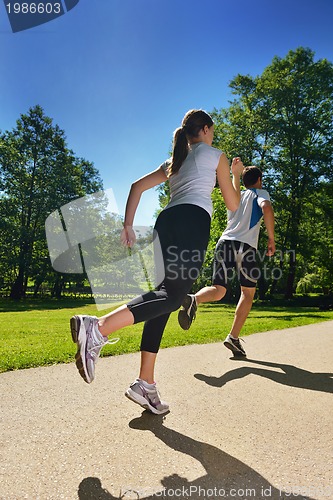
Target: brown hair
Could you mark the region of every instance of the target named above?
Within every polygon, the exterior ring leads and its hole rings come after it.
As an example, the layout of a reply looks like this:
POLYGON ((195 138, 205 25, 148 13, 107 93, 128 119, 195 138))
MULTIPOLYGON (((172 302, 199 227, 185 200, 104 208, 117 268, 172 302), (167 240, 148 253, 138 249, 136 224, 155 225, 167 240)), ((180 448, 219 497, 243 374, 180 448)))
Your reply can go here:
POLYGON ((185 115, 182 122, 182 126, 178 128, 174 131, 173 144, 173 148, 171 162, 168 168, 168 173, 169 177, 179 171, 189 152, 189 145, 188 143, 189 139, 197 137, 199 133, 206 125, 210 128, 214 123, 209 114, 202 110, 190 110, 185 115))
POLYGON ((244 168, 242 175, 243 183, 246 188, 247 188, 254 185, 258 180, 258 179, 262 178, 262 172, 258 167, 254 166, 248 166, 244 168))

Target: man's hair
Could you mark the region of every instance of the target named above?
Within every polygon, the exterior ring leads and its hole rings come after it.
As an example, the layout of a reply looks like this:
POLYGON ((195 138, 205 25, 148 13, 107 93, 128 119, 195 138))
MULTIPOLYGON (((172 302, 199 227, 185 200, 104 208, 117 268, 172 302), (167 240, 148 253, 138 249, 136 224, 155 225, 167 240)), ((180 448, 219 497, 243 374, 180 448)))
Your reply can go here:
POLYGON ((247 188, 254 185, 258 180, 262 178, 262 172, 258 167, 254 166, 249 166, 244 168, 242 176, 244 186, 247 188))

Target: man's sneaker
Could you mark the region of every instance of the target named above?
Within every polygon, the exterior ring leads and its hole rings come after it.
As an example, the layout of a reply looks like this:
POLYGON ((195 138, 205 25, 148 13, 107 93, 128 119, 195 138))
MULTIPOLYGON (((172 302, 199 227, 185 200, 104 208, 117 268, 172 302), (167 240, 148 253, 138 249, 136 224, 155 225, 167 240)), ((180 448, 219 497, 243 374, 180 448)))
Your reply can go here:
POLYGON ((169 405, 165 402, 161 401, 160 397, 155 384, 148 384, 144 381, 138 378, 132 383, 125 393, 125 396, 142 407, 151 412, 158 415, 163 414, 169 411, 169 405))
POLYGON ((77 344, 77 351, 75 357, 76 361, 76 365, 82 378, 88 383, 92 382, 95 376, 95 364, 97 361, 103 346, 107 344, 115 344, 119 339, 108 340, 100 334, 97 328, 98 318, 93 316, 89 316, 75 315, 70 320, 70 325, 73 342, 77 344))
POLYGON ((246 356, 246 353, 242 346, 240 342, 241 339, 244 343, 244 339, 235 338, 231 337, 230 333, 226 338, 224 342, 224 345, 232 351, 235 356, 246 356))
POLYGON ((197 306, 195 295, 187 294, 182 304, 182 308, 178 314, 178 322, 182 329, 187 330, 189 329, 192 323, 196 316, 197 306))

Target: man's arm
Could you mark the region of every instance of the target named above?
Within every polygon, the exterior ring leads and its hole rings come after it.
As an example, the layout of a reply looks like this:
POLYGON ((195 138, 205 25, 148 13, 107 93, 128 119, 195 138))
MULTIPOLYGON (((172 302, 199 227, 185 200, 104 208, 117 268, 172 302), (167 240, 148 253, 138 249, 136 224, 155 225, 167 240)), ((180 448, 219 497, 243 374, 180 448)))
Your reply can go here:
POLYGON ((261 204, 262 212, 263 210, 264 223, 266 227, 268 236, 267 251, 266 255, 270 256, 274 255, 276 249, 275 244, 274 229, 275 225, 274 212, 270 201, 266 200, 261 204))

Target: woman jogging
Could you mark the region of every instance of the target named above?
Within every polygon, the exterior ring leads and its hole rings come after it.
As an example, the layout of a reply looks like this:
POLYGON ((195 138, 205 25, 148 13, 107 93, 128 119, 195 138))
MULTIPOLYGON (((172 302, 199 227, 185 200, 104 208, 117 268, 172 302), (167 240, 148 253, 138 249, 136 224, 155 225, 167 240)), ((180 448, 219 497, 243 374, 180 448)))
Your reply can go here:
POLYGON ((170 184, 170 202, 159 215, 155 225, 162 251, 164 263, 164 280, 156 289, 139 296, 101 318, 78 315, 71 318, 70 322, 73 341, 77 344, 76 364, 82 378, 89 384, 93 381, 95 373, 95 364, 102 348, 108 342, 107 337, 121 328, 145 321, 141 343, 141 363, 139 376, 130 386, 125 395, 130 399, 156 414, 162 414, 168 411, 169 407, 165 402, 161 401, 154 380, 154 369, 157 354, 165 327, 171 312, 177 310, 197 277, 203 263, 209 237, 212 208, 211 194, 216 182, 216 176, 226 205, 229 210, 236 210, 240 200, 240 176, 244 166, 238 157, 232 163, 233 178, 231 181, 229 164, 224 152, 212 147, 214 128, 213 119, 204 110, 190 110, 184 117, 181 127, 175 130, 172 157, 155 170, 132 184, 126 205, 124 226, 121 236, 123 244, 131 247, 136 239, 133 227, 134 216, 142 193, 168 180, 170 184))

